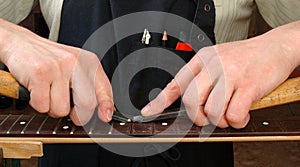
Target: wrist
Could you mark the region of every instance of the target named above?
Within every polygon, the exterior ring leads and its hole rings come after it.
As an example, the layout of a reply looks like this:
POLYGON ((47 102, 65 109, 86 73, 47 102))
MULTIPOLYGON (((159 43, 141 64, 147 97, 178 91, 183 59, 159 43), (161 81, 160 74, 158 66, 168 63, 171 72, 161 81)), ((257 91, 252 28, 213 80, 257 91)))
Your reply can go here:
POLYGON ((259 37, 262 41, 262 43, 268 43, 268 47, 264 48, 267 49, 270 53, 275 54, 274 56, 279 58, 282 60, 286 60, 282 62, 288 62, 288 66, 293 70, 295 68, 300 65, 300 47, 299 49, 300 43, 300 21, 296 21, 276 28, 264 34, 260 37, 259 37))
POLYGON ((294 68, 295 68, 300 65, 300 25, 300 21, 296 21, 296 22, 291 23, 284 26, 280 27, 280 31, 279 35, 282 35, 283 37, 281 42, 280 49, 282 51, 281 54, 284 54, 286 58, 290 59, 290 60, 292 63, 294 68))

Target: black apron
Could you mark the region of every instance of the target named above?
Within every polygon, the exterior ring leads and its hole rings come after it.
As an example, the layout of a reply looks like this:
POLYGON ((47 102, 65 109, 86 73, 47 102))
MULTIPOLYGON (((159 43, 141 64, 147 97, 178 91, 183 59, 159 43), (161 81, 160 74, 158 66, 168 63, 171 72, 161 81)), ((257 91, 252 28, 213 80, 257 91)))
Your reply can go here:
MULTIPOLYGON (((215 22, 215 8, 212 0, 110 0, 64 0, 61 21, 59 37, 58 42, 61 43, 78 47, 83 47, 87 39, 99 28, 110 21, 130 13, 146 11, 158 11, 170 13, 183 17, 197 25, 205 34, 208 38, 199 38, 199 34, 193 34, 193 28, 191 27, 189 32, 185 32, 187 37, 187 42, 198 41, 206 44, 205 40, 210 40, 214 45, 215 41, 213 29, 215 22)), ((180 143, 169 150, 161 154, 143 158, 135 158, 120 156, 105 150, 97 145, 86 144, 70 145, 45 145, 44 150, 45 156, 39 159, 39 166, 119 166, 121 165, 125 167, 130 166, 233 166, 233 152, 232 143, 180 143), (173 151, 180 152, 180 158, 171 158, 172 156, 165 156, 172 154, 173 151)), ((173 78, 169 73, 159 69, 149 68, 137 73, 130 84, 129 90, 130 100, 135 107, 140 109, 149 102, 148 96, 150 91, 154 88, 162 88, 173 78)), ((149 47, 140 43, 142 34, 144 30, 141 28, 141 33, 129 36, 119 41, 107 51, 101 62, 108 77, 112 79, 114 71, 117 66, 126 56, 135 51, 145 47, 149 47)), ((167 49, 175 53, 187 62, 194 56, 195 51, 176 51, 175 49, 178 39, 169 37, 167 49)), ((151 42, 150 47, 158 47, 161 45, 161 34, 156 33, 152 33, 151 42)), ((180 104, 179 100, 170 107, 176 107, 180 104)), ((178 25, 178 35, 180 32, 180 27, 186 25, 178 25)), ((164 29, 163 21, 161 25, 157 25, 164 29)), ((119 94, 115 89, 113 94, 119 94)), ((149 53, 150 56, 157 53, 149 53)))

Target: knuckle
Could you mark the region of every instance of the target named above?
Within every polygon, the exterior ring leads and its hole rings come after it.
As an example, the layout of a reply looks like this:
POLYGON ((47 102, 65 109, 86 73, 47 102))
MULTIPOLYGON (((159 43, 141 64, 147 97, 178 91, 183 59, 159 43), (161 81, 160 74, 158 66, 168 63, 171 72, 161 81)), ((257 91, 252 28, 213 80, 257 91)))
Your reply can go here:
POLYGON ((219 124, 216 126, 223 129, 224 128, 230 127, 229 126, 229 125, 225 123, 221 123, 223 124, 219 124))
POLYGON ((57 117, 60 117, 58 118, 63 117, 70 115, 69 114, 69 110, 65 109, 67 108, 62 107, 61 109, 53 111, 50 111, 50 113, 51 113, 57 117))
POLYGON ((206 123, 205 119, 197 119, 194 121, 194 125, 195 124, 198 126, 202 126, 206 125, 206 123))
POLYGON ((178 86, 176 81, 174 79, 169 83, 168 83, 165 89, 167 91, 172 91, 170 92, 177 90, 178 86))
POLYGON ((183 95, 182 99, 182 103, 183 102, 185 106, 192 106, 192 101, 190 97, 191 96, 185 95, 183 95))
POLYGON ((228 121, 228 122, 236 124, 237 123, 239 123, 243 121, 243 119, 241 115, 237 114, 229 113, 230 114, 226 114, 226 118, 228 121))
POLYGON ((66 63, 66 62, 70 63, 74 63, 77 59, 78 55, 74 53, 70 52, 65 52, 62 57, 61 62, 62 63, 66 63))
POLYGON ((45 75, 49 70, 50 72, 49 66, 47 64, 41 63, 34 63, 32 66, 31 71, 32 69, 33 76, 37 77, 41 77, 45 76, 45 75))
POLYGON ((44 113, 48 113, 49 112, 49 108, 47 107, 48 106, 42 103, 37 104, 39 105, 33 104, 31 103, 33 102, 30 102, 31 106, 38 112, 44 114, 44 113))

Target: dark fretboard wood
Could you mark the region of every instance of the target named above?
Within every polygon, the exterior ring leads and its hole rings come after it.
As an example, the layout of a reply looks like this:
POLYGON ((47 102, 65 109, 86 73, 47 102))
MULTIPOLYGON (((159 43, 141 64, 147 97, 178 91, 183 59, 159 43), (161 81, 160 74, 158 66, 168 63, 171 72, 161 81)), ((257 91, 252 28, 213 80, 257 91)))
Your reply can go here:
POLYGON ((185 138, 193 138, 201 136, 220 137, 240 137, 263 136, 300 136, 300 102, 264 109, 253 111, 251 113, 251 120, 245 128, 241 129, 226 128, 226 129, 215 128, 214 126, 210 125, 203 127, 194 126, 190 127, 191 122, 187 117, 182 116, 177 119, 176 124, 174 123, 174 119, 170 119, 144 123, 127 123, 114 121, 109 124, 101 122, 97 117, 93 117, 91 121, 86 126, 82 127, 75 126, 68 117, 56 119, 50 117, 45 114, 21 114, 27 112, 18 111, 19 115, 14 112, 12 115, 7 113, 0 115, 0 137, 12 137, 55 138, 87 138, 91 137, 102 138, 110 138, 127 137, 125 135, 140 137, 150 137, 152 136, 162 138, 176 138, 185 135, 185 138), (213 130, 212 134, 209 133, 213 130))

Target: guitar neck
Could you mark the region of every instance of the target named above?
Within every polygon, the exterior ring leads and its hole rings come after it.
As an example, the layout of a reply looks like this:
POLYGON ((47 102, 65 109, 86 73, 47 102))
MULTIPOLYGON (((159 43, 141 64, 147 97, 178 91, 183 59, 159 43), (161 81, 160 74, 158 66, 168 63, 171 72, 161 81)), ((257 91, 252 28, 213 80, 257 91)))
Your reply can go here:
POLYGON ((251 120, 245 128, 241 129, 226 128, 226 129, 215 128, 214 126, 210 125, 203 127, 192 125, 189 119, 183 116, 179 117, 174 123, 174 119, 169 119, 143 123, 138 123, 132 122, 128 123, 113 121, 109 124, 102 122, 95 116, 85 127, 75 126, 68 117, 57 119, 52 118, 46 115, 32 114, 28 115, 24 114, 8 114, 0 115, 0 139, 15 138, 25 140, 30 139, 42 141, 49 143, 54 143, 61 142, 66 143, 99 141, 104 142, 171 142, 179 139, 183 141, 192 142, 199 141, 200 137, 205 136, 209 136, 208 141, 221 141, 262 140, 286 140, 295 139, 300 140, 300 102, 283 105, 251 112, 251 120), (91 136, 96 140, 90 140, 91 136))

